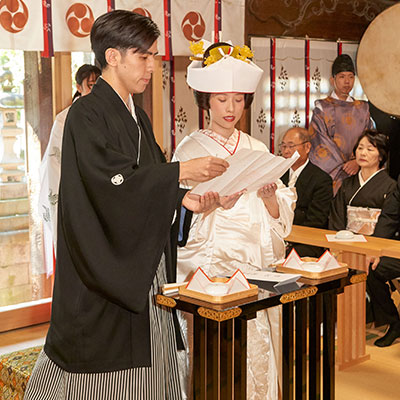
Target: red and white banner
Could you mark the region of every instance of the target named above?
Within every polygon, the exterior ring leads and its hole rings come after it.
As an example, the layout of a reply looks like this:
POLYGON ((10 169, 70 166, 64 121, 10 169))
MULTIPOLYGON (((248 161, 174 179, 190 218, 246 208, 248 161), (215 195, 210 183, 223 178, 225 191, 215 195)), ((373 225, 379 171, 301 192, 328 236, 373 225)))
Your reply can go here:
MULTIPOLYGON (((311 118, 315 100, 327 97, 333 89, 330 84, 331 68, 340 48, 342 52, 350 55, 354 60, 358 45, 357 43, 341 43, 325 41, 259 38, 253 37, 251 41, 251 47, 255 54, 254 62, 265 71, 257 89, 251 109, 251 135, 259 139, 269 146, 270 150, 276 153, 283 134, 289 128, 294 126, 307 127, 307 115, 311 118)), ((357 78, 351 95, 358 99, 366 99, 357 78)))
POLYGON ((189 48, 190 41, 195 42, 204 39, 210 42, 213 42, 214 21, 214 1, 184 0, 173 0, 171 3, 172 51, 174 56, 187 55, 187 56, 191 55, 189 48))
POLYGON ((194 100, 193 92, 186 82, 187 67, 191 62, 188 57, 177 57, 175 60, 175 116, 174 114, 175 122, 175 144, 178 145, 183 138, 199 128, 199 119, 198 110, 194 100))
POLYGON ((131 10, 150 17, 159 27, 161 35, 158 45, 159 55, 165 55, 165 20, 171 20, 171 24, 172 50, 172 56, 190 55, 189 42, 204 39, 213 43, 216 38, 214 31, 218 28, 220 40, 226 41, 231 40, 234 45, 242 45, 244 41, 244 13, 245 0, 52 0, 0 0, 0 29, 2 41, 0 47, 21 50, 44 50, 44 35, 47 42, 46 56, 52 55, 53 51, 90 51, 90 29, 95 19, 113 8, 131 10))
POLYGON ((42 0, 0 0, 0 34, 1 40, 0 47, 4 49, 19 49, 35 51, 42 51, 44 46, 43 29, 42 0))
POLYGON ((152 19, 157 25, 161 33, 160 37, 158 41, 158 51, 159 55, 165 55, 164 23, 164 0, 115 0, 115 9, 129 10, 148 17, 152 19))
POLYGON ((337 42, 319 41, 310 40, 310 58, 309 62, 310 70, 310 117, 311 119, 312 111, 316 100, 327 97, 330 93, 332 89, 329 80, 331 73, 332 64, 337 55, 337 42))
POLYGON ((54 51, 91 51, 90 40, 90 31, 95 19, 101 15, 107 12, 107 0, 57 0, 52 6, 53 37, 54 47, 54 51))
POLYGON ((251 136, 252 136, 266 144, 270 149, 270 137, 271 115, 271 43, 270 39, 258 37, 253 37, 251 40, 251 48, 255 55, 254 62, 264 71, 257 89, 255 93, 253 102, 251 108, 251 136))

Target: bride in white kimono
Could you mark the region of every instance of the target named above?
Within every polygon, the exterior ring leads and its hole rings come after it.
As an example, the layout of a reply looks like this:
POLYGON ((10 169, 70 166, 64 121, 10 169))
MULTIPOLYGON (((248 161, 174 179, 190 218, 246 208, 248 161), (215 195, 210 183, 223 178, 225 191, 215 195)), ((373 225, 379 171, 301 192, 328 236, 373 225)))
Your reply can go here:
MULTIPOLYGON (((223 275, 230 275, 238 268, 244 272, 264 269, 269 265, 285 256, 284 237, 290 233, 293 219, 293 213, 296 197, 295 193, 279 181, 262 187, 256 192, 248 193, 242 192, 228 198, 222 198, 214 211, 203 214, 195 214, 185 220, 190 224, 185 246, 178 249, 177 277, 179 282, 186 281, 200 265, 208 276, 223 275)), ((195 131, 183 140, 177 148, 174 157, 175 161, 184 161, 209 155, 225 158, 243 148, 269 152, 263 143, 236 129, 235 126, 241 117, 244 109, 249 107, 262 72, 254 63, 247 59, 252 53, 247 47, 241 49, 225 44, 218 43, 208 48, 204 54, 204 62, 193 61, 188 69, 187 84, 194 89, 196 104, 210 113, 210 129, 195 131)), ((247 392, 247 399, 278 400, 278 376, 280 337, 280 311, 277 307, 268 311, 258 312, 255 319, 248 321, 247 392)), ((189 345, 186 356, 180 359, 182 364, 186 363, 181 372, 187 398, 191 398, 191 367, 189 345)), ((187 331, 192 329, 190 318, 185 313, 180 319, 186 343, 188 338, 187 331)), ((186 187, 191 188, 191 182, 186 182, 186 187)), ((198 47, 193 53, 200 53, 198 47)))

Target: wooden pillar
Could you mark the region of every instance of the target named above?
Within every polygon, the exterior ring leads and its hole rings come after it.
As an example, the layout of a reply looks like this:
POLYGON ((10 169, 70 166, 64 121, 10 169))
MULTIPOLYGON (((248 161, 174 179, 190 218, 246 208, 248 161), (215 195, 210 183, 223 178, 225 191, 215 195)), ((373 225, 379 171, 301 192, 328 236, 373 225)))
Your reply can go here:
POLYGON ((68 52, 56 52, 53 58, 52 57, 53 71, 52 79, 53 85, 53 118, 60 112, 70 105, 72 101, 72 83, 71 60, 71 54, 68 52))
MULTIPOLYGON (((26 51, 24 55, 25 80, 24 81, 24 96, 26 124, 30 127, 37 136, 41 145, 41 154, 43 155, 47 145, 53 120, 52 103, 52 72, 51 59, 40 57, 40 52, 26 51)), ((28 151, 26 157, 29 157, 28 151)))

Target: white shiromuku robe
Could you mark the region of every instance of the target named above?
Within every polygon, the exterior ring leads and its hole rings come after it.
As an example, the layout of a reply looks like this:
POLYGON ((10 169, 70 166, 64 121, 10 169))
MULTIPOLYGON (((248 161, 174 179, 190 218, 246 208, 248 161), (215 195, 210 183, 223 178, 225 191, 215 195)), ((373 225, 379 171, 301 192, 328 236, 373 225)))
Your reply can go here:
POLYGON ((43 219, 44 242, 44 248, 45 264, 47 275, 53 274, 53 246, 55 253, 57 241, 57 220, 58 198, 61 170, 61 152, 63 133, 65 121, 70 107, 67 107, 57 115, 53 124, 50 135, 48 144, 40 166, 40 184, 41 182, 39 197, 39 213, 43 219))
MULTIPOLYGON (((177 280, 181 282, 187 280, 200 265, 208 276, 229 275, 239 268, 243 272, 261 270, 285 256, 284 238, 291 232, 296 196, 295 192, 278 181, 276 194, 279 207, 280 216, 276 219, 269 214, 262 200, 253 192, 242 195, 233 208, 228 210, 219 208, 206 216, 194 213, 186 246, 178 249, 177 280)), ((280 329, 279 309, 275 308, 267 312, 263 311, 258 313, 256 319, 248 321, 248 381, 247 385, 248 399, 276 400, 278 396, 278 378, 277 365, 279 365, 280 329)), ((194 132, 183 140, 177 148, 174 157, 175 161, 186 161, 197 157, 212 156, 224 158, 243 148, 268 152, 267 147, 261 142, 242 132, 236 130, 227 141, 217 134, 208 130, 200 130, 194 132)), ((192 327, 186 326, 185 318, 181 318, 184 332, 192 327)), ((192 182, 183 182, 187 188, 191 188, 192 182)))

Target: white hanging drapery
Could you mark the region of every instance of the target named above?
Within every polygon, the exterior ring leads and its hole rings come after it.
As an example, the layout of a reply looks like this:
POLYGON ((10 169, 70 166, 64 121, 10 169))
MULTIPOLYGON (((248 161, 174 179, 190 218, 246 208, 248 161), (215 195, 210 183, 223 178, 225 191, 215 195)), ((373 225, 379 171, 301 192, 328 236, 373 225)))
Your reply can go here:
POLYGON ((203 39, 213 42, 215 30, 219 31, 219 37, 234 39, 237 44, 243 44, 244 34, 244 0, 87 0, 15 0, 0 2, 0 26, 1 48, 6 49, 46 51, 45 55, 52 55, 52 51, 90 51, 90 29, 95 19, 106 12, 115 9, 125 9, 134 11, 151 17, 158 25, 162 34, 159 40, 159 54, 164 55, 167 42, 173 43, 171 56, 190 55, 188 42, 203 39), (223 13, 229 14, 229 18, 224 19, 223 13))

